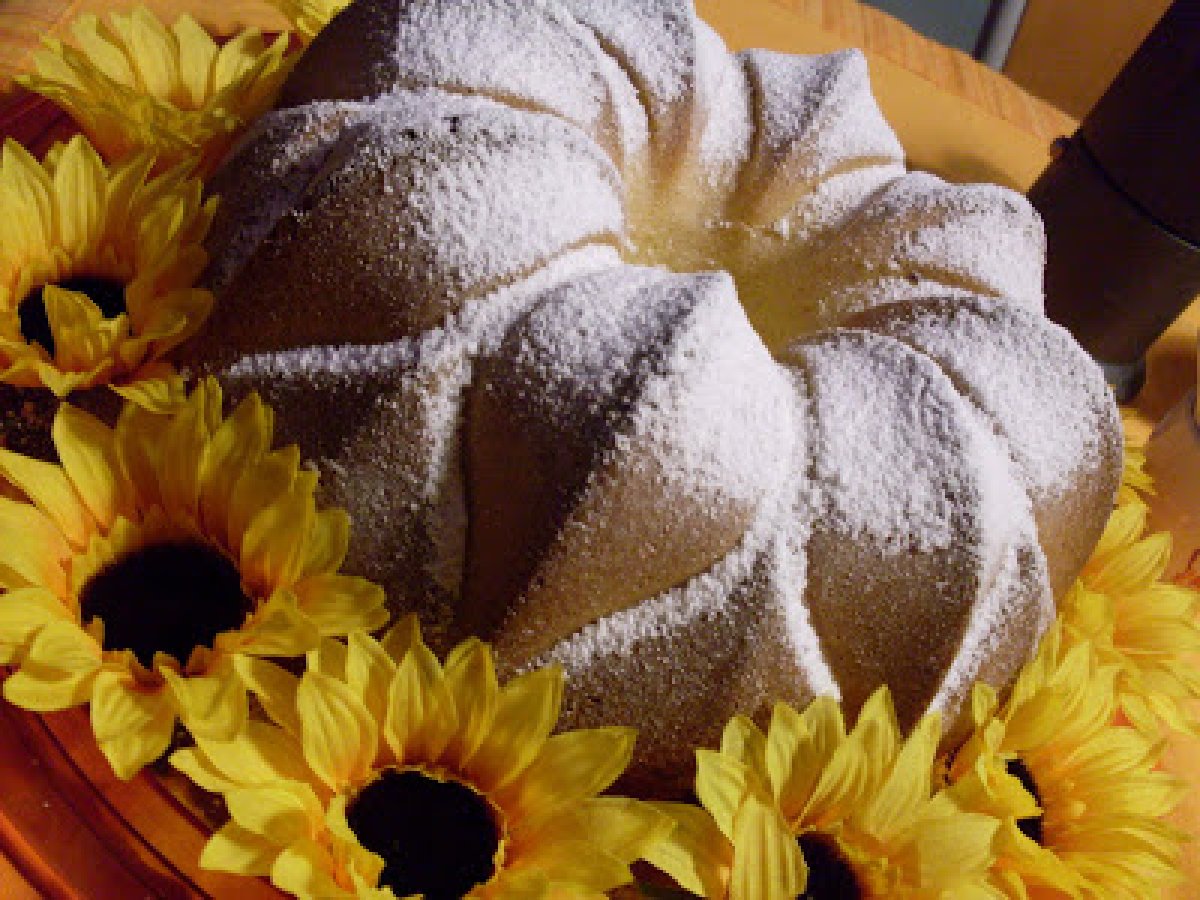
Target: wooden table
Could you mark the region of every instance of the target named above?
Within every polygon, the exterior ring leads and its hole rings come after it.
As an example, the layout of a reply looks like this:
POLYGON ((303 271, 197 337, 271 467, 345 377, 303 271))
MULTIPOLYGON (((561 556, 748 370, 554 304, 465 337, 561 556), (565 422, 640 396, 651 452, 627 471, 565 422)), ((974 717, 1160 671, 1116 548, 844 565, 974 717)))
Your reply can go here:
MULTIPOLYGON (((36 717, 0 703, 0 878, 0 896, 9 900, 36 897, 277 897, 265 883, 199 871, 195 860, 207 832, 194 813, 197 802, 154 778, 117 782, 86 737, 87 720, 78 712, 36 717)), ((887 15, 848 0, 696 0, 700 13, 736 48, 759 46, 791 52, 823 52, 854 45, 867 51, 876 95, 907 150, 912 165, 958 181, 995 181, 1024 192, 1047 162, 1047 147, 1054 137, 1074 131, 1075 121, 962 54, 929 41, 887 15)), ((28 95, 8 91, 11 75, 25 70, 41 35, 60 35, 76 14, 124 5, 99 0, 0 0, 0 131, 37 145, 53 136, 42 127, 46 115, 28 95)), ((1195 304, 1151 351, 1147 386, 1133 410, 1134 431, 1141 436, 1194 382, 1196 333, 1200 312, 1195 304)), ((266 0, 143 0, 167 20, 187 8, 216 32, 226 33, 244 23, 276 31, 284 24, 266 0)), ((1182 772, 1199 770, 1196 746, 1177 742, 1172 748, 1171 768, 1182 772)), ((1179 821, 1200 823, 1200 797, 1191 797, 1179 821)), ((1190 851, 1191 880, 1200 880, 1200 851, 1190 851)), ((1175 896, 1192 896, 1187 887, 1175 896)))

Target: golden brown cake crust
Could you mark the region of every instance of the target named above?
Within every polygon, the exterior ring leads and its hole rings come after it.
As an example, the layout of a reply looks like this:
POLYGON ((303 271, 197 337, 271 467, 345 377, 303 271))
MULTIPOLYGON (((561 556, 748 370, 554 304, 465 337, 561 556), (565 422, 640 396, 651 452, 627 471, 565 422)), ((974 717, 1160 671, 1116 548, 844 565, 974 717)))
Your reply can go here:
POLYGON ((219 309, 188 363, 219 375, 234 396, 256 388, 278 408, 279 431, 312 454, 329 499, 350 508, 357 528, 350 568, 384 582, 397 609, 419 609, 436 644, 474 632, 495 643, 508 670, 556 660, 567 670, 566 725, 629 723, 642 729, 634 772, 690 780, 690 749, 736 712, 763 715, 770 702, 837 694, 851 710, 879 683, 889 681, 905 723, 932 707, 954 718, 973 680, 1003 683, 1026 657, 1106 518, 1120 465, 1118 420, 1098 369, 1041 315, 1042 228, 1024 198, 994 186, 957 186, 903 171, 900 147, 874 105, 860 55, 730 54, 684 0, 509 3, 505 0, 361 0, 317 37, 284 92, 284 108, 263 118, 213 184, 227 199, 210 241, 219 309))

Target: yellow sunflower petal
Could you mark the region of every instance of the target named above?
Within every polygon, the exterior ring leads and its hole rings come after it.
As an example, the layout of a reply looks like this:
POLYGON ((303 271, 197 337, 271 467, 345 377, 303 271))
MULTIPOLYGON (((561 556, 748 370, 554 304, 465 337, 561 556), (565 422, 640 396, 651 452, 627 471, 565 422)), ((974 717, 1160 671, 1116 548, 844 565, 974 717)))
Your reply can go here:
POLYGON ((169 757, 170 765, 204 790, 216 794, 220 794, 244 786, 240 779, 232 778, 214 764, 209 755, 194 746, 175 750, 169 757))
POLYGON ((241 547, 241 531, 231 532, 226 529, 235 484, 244 471, 253 468, 269 450, 273 431, 271 410, 262 403, 257 394, 252 393, 240 403, 215 431, 205 451, 202 472, 202 516, 206 529, 221 535, 228 546, 241 547))
POLYGON ((682 888, 699 896, 711 898, 725 897, 729 873, 733 862, 733 848, 706 810, 690 804, 661 802, 650 804, 671 819, 675 826, 672 832, 664 839, 652 844, 643 852, 646 861, 670 876, 682 888))
POLYGON ((65 205, 58 217, 60 244, 74 258, 86 257, 99 236, 105 205, 106 176, 103 164, 89 143, 77 135, 68 142, 59 159, 54 176, 54 189, 60 204, 65 205))
POLYGON ((170 420, 162 435, 163 443, 157 468, 158 483, 164 507, 192 520, 198 519, 198 509, 201 479, 201 462, 209 437, 208 409, 211 405, 220 406, 219 389, 214 397, 208 382, 202 382, 185 404, 170 420))
POLYGON ((243 683, 253 692, 269 718, 298 740, 301 732, 300 721, 296 711, 296 692, 299 685, 299 678, 274 663, 255 657, 238 655, 234 659, 234 664, 243 683))
POLYGON ((21 455, 0 447, 0 475, 9 481, 34 503, 58 528, 64 537, 76 547, 83 547, 92 530, 92 521, 82 501, 72 486, 65 472, 58 466, 21 455))
POLYGON ((176 714, 170 697, 164 690, 147 690, 136 684, 127 672, 103 671, 96 676, 92 691, 90 709, 92 728, 101 749, 118 777, 127 780, 166 752, 173 733, 176 714))
POLYGON ((20 583, 2 585, 14 589, 20 586, 35 585, 44 587, 59 595, 65 594, 67 576, 62 565, 72 554, 58 527, 40 510, 25 503, 0 496, 0 566, 8 569, 20 578, 20 583))
POLYGON ((129 16, 114 16, 110 19, 113 29, 128 46, 128 54, 138 82, 143 91, 149 94, 162 96, 169 93, 172 85, 172 53, 169 39, 161 23, 144 7, 134 7, 129 16))
POLYGON ((192 734, 198 738, 208 738, 214 740, 230 740, 243 727, 248 714, 248 705, 245 687, 230 663, 226 662, 218 671, 206 676, 182 677, 167 667, 158 667, 159 672, 166 680, 175 698, 181 719, 192 734))
POLYGON ((0 595, 0 665, 12 664, 22 655, 32 639, 46 625, 58 621, 69 621, 69 615, 58 599, 46 589, 38 587, 27 587, 8 591, 0 595))
POLYGON ((122 383, 114 383, 109 387, 125 400, 154 413, 166 415, 181 407, 185 394, 183 380, 169 363, 158 361, 141 366, 130 380, 122 383))
POLYGON ((531 819, 567 805, 575 804, 604 790, 624 771, 630 760, 636 736, 635 730, 621 727, 607 727, 594 729, 572 731, 550 737, 534 760, 516 780, 496 794, 501 805, 516 820, 531 819))
POLYGON ((112 361, 105 362, 106 358, 111 357, 122 338, 128 334, 127 317, 120 315, 111 319, 104 316, 97 305, 86 294, 49 284, 44 287, 42 297, 55 347, 54 362, 63 372, 64 378, 87 372, 89 377, 82 381, 71 381, 72 386, 81 386, 90 379, 90 373, 94 367, 113 367, 112 361))
POLYGON ((721 753, 743 763, 755 772, 766 773, 766 737, 754 722, 744 715, 736 715, 730 719, 723 731, 720 749, 721 753))
POLYGON ((475 754, 492 724, 499 697, 499 687, 491 652, 487 645, 475 638, 471 638, 456 646, 448 656, 444 671, 446 685, 453 699, 459 727, 446 750, 448 760, 457 765, 462 765, 475 754))
POLYGON ((291 488, 296 478, 300 460, 299 451, 293 445, 264 455, 254 466, 243 468, 229 494, 227 521, 229 543, 240 550, 249 522, 260 510, 268 507, 291 488))
POLYGON ((336 14, 348 5, 349 0, 269 0, 282 12, 306 43, 310 42, 336 14))
POLYGON ((437 759, 457 727, 456 711, 440 665, 430 650, 419 639, 401 659, 389 687, 384 735, 397 761, 437 759))
POLYGON ((308 576, 294 585, 299 608, 323 636, 344 635, 354 630, 373 631, 385 625, 390 616, 384 606, 385 598, 381 587, 363 578, 333 573, 308 576))
POLYGON ((156 415, 133 404, 125 404, 118 418, 114 431, 114 438, 121 462, 142 508, 164 507, 158 482, 157 469, 164 441, 164 434, 171 417, 156 415))
POLYGON ((64 470, 76 491, 97 523, 106 531, 118 514, 128 516, 132 513, 131 492, 122 472, 111 430, 94 417, 68 404, 62 404, 56 414, 52 428, 52 437, 64 470))
POLYGON ((941 735, 940 717, 934 714, 924 717, 913 730, 900 751, 886 779, 874 794, 854 812, 851 818, 873 836, 885 842, 895 839, 901 830, 910 824, 914 816, 931 794, 931 778, 933 761, 941 735))
POLYGON ((899 729, 888 691, 885 687, 877 690, 864 705, 850 734, 833 752, 814 787, 802 816, 807 820, 814 809, 821 809, 825 817, 832 819, 842 818, 858 805, 862 798, 869 796, 877 789, 884 774, 884 768, 894 759, 899 743, 899 729))
POLYGON ((953 883, 967 873, 985 873, 994 861, 993 840, 1001 822, 990 816, 975 814, 961 815, 925 817, 921 819, 918 828, 920 884, 942 884, 953 883))
POLYGON ((633 881, 628 865, 607 852, 586 841, 570 840, 559 840, 532 847, 518 865, 511 867, 515 873, 529 868, 543 874, 553 886, 556 881, 568 889, 567 896, 574 896, 581 891, 604 892, 633 881))
POLYGON ((300 573, 302 578, 334 572, 343 564, 349 546, 350 536, 350 516, 342 509, 330 509, 319 511, 314 519, 306 544, 305 554, 300 573))
POLYGON ((321 638, 316 647, 306 653, 306 662, 307 670, 320 673, 341 681, 346 681, 349 650, 347 644, 331 638, 321 638))
POLYGON ((733 840, 735 814, 750 787, 751 773, 745 764, 714 751, 699 748, 696 752, 697 766, 696 793, 705 809, 709 811, 720 830, 729 840, 733 840))
MULTIPOLYGON (((312 495, 301 491, 289 491, 269 505, 256 512, 247 527, 241 543, 241 558, 243 567, 250 575, 270 584, 294 584, 301 566, 303 545, 295 536, 307 533, 315 513, 315 504, 312 495)), ((326 599, 319 594, 309 601, 326 599)), ((327 611, 318 606, 319 613, 327 611)), ((337 609, 329 611, 336 616, 337 609)))
POLYGON ((185 100, 183 105, 194 108, 200 106, 209 92, 209 71, 215 59, 218 49, 212 38, 191 16, 184 14, 174 24, 171 29, 175 37, 179 54, 178 68, 185 100))
MULTIPOLYGON (((35 247, 51 246, 54 241, 54 225, 57 214, 52 180, 49 174, 19 143, 11 138, 5 138, 0 159, 0 167, 6 175, 6 182, 15 206, 25 212, 23 224, 34 229, 27 233, 26 242, 14 242, 14 252, 22 250, 28 252, 35 247)), ((10 228, 17 223, 10 221, 4 224, 10 228)))
MULTIPOLYGON (((1132 543, 1144 531, 1149 511, 1148 507, 1143 502, 1135 502, 1123 506, 1113 511, 1108 520, 1101 537, 1093 551, 1092 560, 1104 560, 1115 551, 1132 543)), ((1093 566, 1085 566, 1085 572, 1093 566)))
POLYGON ((263 603, 248 622, 236 642, 237 649, 244 653, 269 656, 294 656, 302 654, 318 644, 320 636, 316 627, 300 610, 293 594, 286 590, 277 590, 263 603))
MULTIPOLYGON (((819 741, 818 737, 837 733, 840 729, 840 712, 835 720, 829 720, 829 724, 837 723, 833 729, 827 727, 816 734, 810 732, 806 719, 788 704, 778 702, 774 708, 764 751, 764 768, 779 807, 788 818, 796 818, 805 805, 826 759, 831 753, 836 743, 825 744, 819 741)), ((817 700, 810 707, 810 717, 829 717, 824 712, 827 701, 817 700)))
POLYGON ((4 684, 4 696, 15 705, 38 712, 54 711, 80 705, 89 699, 96 673, 101 664, 101 652, 95 641, 71 623, 57 621, 46 624, 33 639, 18 671, 10 675, 4 684))
POLYGON ((807 880, 807 869, 798 844, 777 810, 758 794, 751 792, 745 798, 734 814, 733 831, 734 855, 729 884, 729 897, 733 900, 772 900, 785 897, 795 897, 803 891, 807 880))
POLYGON ((1160 532, 1144 539, 1110 558, 1088 581, 1093 587, 1114 595, 1126 594, 1147 586, 1161 576, 1171 555, 1172 537, 1169 532, 1160 532))
POLYGON ((311 781, 311 771, 306 762, 299 741, 288 736, 278 728, 256 721, 250 721, 234 740, 222 741, 199 739, 198 747, 216 769, 243 785, 262 785, 281 780, 303 782, 311 781))
POLYGON ((538 871, 525 871, 515 872, 508 870, 499 873, 484 886, 475 890, 470 896, 482 900, 543 900, 550 897, 550 885, 546 875, 538 871))
POLYGON ((344 666, 346 683, 353 688, 375 721, 384 721, 387 714, 390 689, 397 670, 395 663, 378 643, 360 631, 355 631, 348 635, 346 661, 344 666))
POLYGON ((282 851, 276 859, 271 872, 271 881, 276 887, 302 898, 321 898, 325 900, 354 900, 355 894, 338 885, 332 875, 333 861, 328 851, 311 840, 296 842, 282 851))
POLYGON ((579 804, 575 813, 590 841, 620 860, 631 861, 643 858, 652 847, 667 839, 675 829, 675 822, 671 817, 651 804, 625 797, 607 796, 590 798, 579 804))
POLYGON ((282 847, 314 836, 323 823, 324 813, 321 803, 309 785, 282 781, 272 784, 236 788, 226 793, 225 798, 232 820, 248 831, 266 838, 282 847))
POLYGON ((280 847, 272 841, 242 827, 235 822, 229 822, 213 835, 202 850, 199 862, 203 869, 248 876, 269 876, 274 862, 280 851, 280 847))
POLYGON ((549 667, 516 677, 504 687, 500 694, 491 727, 474 755, 465 762, 466 771, 484 791, 497 789, 517 778, 537 755, 557 720, 561 703, 562 673, 557 667, 549 667))
POLYGON ((370 773, 377 751, 379 734, 376 722, 349 686, 319 673, 307 672, 302 679, 296 695, 296 705, 301 724, 304 755, 309 766, 327 785, 336 790, 362 781, 370 773))

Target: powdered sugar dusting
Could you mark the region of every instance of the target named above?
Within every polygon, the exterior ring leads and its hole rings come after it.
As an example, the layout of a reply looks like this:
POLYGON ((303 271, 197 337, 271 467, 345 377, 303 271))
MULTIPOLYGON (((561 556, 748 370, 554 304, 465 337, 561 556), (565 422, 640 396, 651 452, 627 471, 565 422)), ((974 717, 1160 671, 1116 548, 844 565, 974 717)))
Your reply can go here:
MULTIPOLYGON (((393 598, 436 619, 445 617, 461 586, 467 527, 461 459, 460 435, 466 390, 473 380, 474 359, 495 347, 515 318, 543 293, 561 282, 619 265, 614 249, 597 245, 565 254, 518 284, 470 304, 443 325, 417 336, 384 344, 309 347, 244 355, 216 373, 234 397, 256 389, 278 411, 277 434, 282 442, 295 443, 316 457, 325 499, 349 510, 356 526, 348 568, 389 584, 393 598)), ((438 622, 450 640, 454 623, 438 622)))
POLYGON ((756 100, 756 150, 743 176, 741 201, 744 216, 752 223, 764 224, 779 218, 822 179, 854 168, 899 164, 904 160, 903 149, 871 99, 866 62, 860 51, 850 50, 824 56, 797 56, 752 49, 741 54, 756 100))
POLYGON ((494 356, 481 365, 470 414, 477 570, 470 583, 512 612, 494 639, 500 653, 519 659, 524 650, 675 584, 710 565, 736 543, 761 501, 783 483, 789 466, 790 387, 747 322, 726 275, 676 275, 659 270, 622 268, 567 283, 548 293, 511 331, 494 356), (525 461, 516 472, 492 458, 501 447, 506 456, 525 461), (550 545, 531 557, 528 546, 550 545))
POLYGON ((828 292, 824 322, 837 322, 849 314, 883 303, 945 295, 948 290, 999 297, 1041 311, 1043 301, 1041 277, 1045 254, 1045 238, 1039 218, 1022 196, 993 185, 950 185, 929 174, 912 173, 896 180, 868 200, 830 246, 824 286, 828 292))
POLYGON ((270 212, 271 228, 235 233, 212 250, 215 271, 237 270, 200 341, 208 354, 321 344, 384 342, 434 326, 469 300, 525 276, 572 247, 591 242, 612 241, 624 229, 620 177, 601 149, 578 128, 554 117, 434 90, 389 96, 369 104, 336 104, 344 125, 314 175, 303 171, 298 193, 290 183, 287 143, 264 134, 268 150, 252 153, 250 171, 239 178, 243 191, 256 191, 257 175, 293 205, 283 213, 270 212))
POLYGON ((891 685, 901 720, 912 723, 943 683, 945 674, 963 649, 962 637, 980 617, 991 620, 996 614, 985 595, 1016 537, 1033 531, 1028 498, 1013 489, 1014 472, 986 422, 931 361, 895 340, 863 331, 839 329, 798 342, 784 357, 804 376, 811 394, 811 483, 798 496, 814 508, 807 601, 814 626, 849 705, 858 706, 880 682, 891 685), (903 641, 908 651, 900 656, 888 647, 903 641))
POLYGON ((590 30, 582 27, 559 3, 535 0, 514 3, 509 0, 471 0, 470 4, 445 0, 418 0, 400 4, 395 37, 397 82, 402 85, 451 88, 504 99, 517 105, 549 111, 598 137, 603 119, 610 119, 608 85, 599 70, 600 50, 590 30))
POLYGON ((681 300, 689 309, 687 321, 664 347, 659 377, 649 381, 634 416, 631 434, 634 440, 647 439, 661 449, 665 477, 715 486, 714 505, 757 504, 766 492, 780 485, 790 453, 790 387, 779 367, 770 362, 761 343, 748 324, 727 275, 698 276, 677 282, 681 300))
POLYGON ((1032 531, 1019 532, 1012 543, 1006 546, 990 581, 980 593, 976 614, 971 619, 961 642, 961 650, 956 654, 941 686, 929 705, 929 710, 940 712, 945 723, 953 723, 967 704, 972 686, 979 680, 999 689, 1008 684, 1026 661, 1025 655, 1015 648, 1033 647, 1055 618, 1055 607, 1052 595, 1045 587, 1047 578, 1044 557, 1032 531))
MULTIPOLYGON (((565 728, 593 727, 621 722, 641 723, 634 761, 640 791, 654 796, 677 795, 692 788, 694 747, 717 745, 722 725, 735 713, 766 717, 773 703, 783 701, 802 707, 818 695, 839 697, 837 683, 825 662, 801 599, 805 590, 807 523, 792 505, 790 491, 780 490, 767 499, 739 545, 710 569, 681 586, 601 620, 570 635, 529 666, 555 662, 563 666, 569 684, 560 725, 565 728)), ((804 456, 799 417, 793 423, 799 443, 797 458, 804 456)))
POLYGON ((988 297, 934 299, 884 307, 857 320, 861 324, 903 340, 940 364, 961 392, 983 411, 1014 462, 1016 475, 1032 500, 1039 528, 1039 539, 1050 560, 1051 583, 1056 593, 1066 589, 1087 557, 1104 523, 1084 510, 1109 508, 1116 489, 1122 452, 1118 417, 1102 372, 1064 330, 1033 311, 988 297))
MULTIPOLYGON (((1037 326, 1044 241, 1035 215, 1019 196, 990 186, 952 187, 929 176, 900 176, 901 148, 871 99, 862 56, 789 57, 758 50, 734 57, 684 0, 418 0, 356 5, 315 41, 284 96, 304 106, 264 118, 224 174, 232 225, 214 231, 212 280, 228 287, 198 352, 236 393, 258 388, 278 409, 280 434, 315 454, 328 500, 349 507, 357 524, 349 568, 385 582, 395 604, 420 610, 433 641, 445 646, 505 578, 501 609, 481 614, 508 666, 527 665, 536 648, 568 669, 567 725, 627 722, 640 726, 639 764, 665 778, 687 772, 689 753, 734 712, 764 713, 767 701, 839 693, 851 709, 880 682, 890 682, 906 723, 932 702, 952 711, 976 676, 1004 680, 1031 647, 1046 614, 1046 581, 1026 492, 1067 497, 1078 475, 1066 446, 1080 446, 1097 473, 1113 472, 1111 403, 1074 369, 1060 334, 1037 326), (748 324, 726 274, 680 276, 621 264, 614 246, 657 263, 732 271, 748 308, 794 321, 798 307, 819 327, 892 302, 984 295, 1023 304, 1029 311, 1008 317, 960 307, 860 322, 866 329, 814 333, 776 365, 748 324), (1027 403, 1012 356, 1047 361, 1040 376, 1072 385, 1047 408, 1027 403), (506 549, 509 523, 546 539, 506 549), (326 91, 322 60, 339 63, 326 91), (1089 428, 1109 435, 1088 446, 1089 428)), ((1043 545, 1062 512, 1035 509, 1043 545)))
POLYGON ((1056 495, 1070 490, 1080 471, 1092 472, 1112 430, 1112 404, 1102 379, 1078 345, 1058 326, 1025 309, 994 300, 975 298, 910 306, 902 316, 891 319, 886 332, 932 356, 995 421, 1006 437, 1024 483, 1036 493, 1056 495))
POLYGON ((695 96, 696 67, 695 30, 696 18, 690 4, 671 0, 627 0, 623 2, 599 3, 588 0, 567 0, 562 4, 583 24, 592 29, 621 64, 638 90, 648 111, 657 155, 673 155, 679 152, 681 137, 692 134, 691 109, 695 96))
POLYGON ((804 367, 813 386, 814 417, 818 426, 813 441, 814 474, 827 498, 825 510, 831 525, 850 540, 872 542, 891 554, 933 551, 950 547, 962 539, 962 513, 977 506, 978 488, 972 484, 971 463, 964 458, 969 449, 961 421, 947 405, 948 398, 930 394, 931 367, 913 353, 897 352, 895 344, 848 331, 798 344, 785 356, 804 367))
POLYGON ((269 112, 256 120, 209 183, 210 192, 222 198, 209 237, 209 245, 222 248, 204 275, 207 286, 216 291, 223 290, 279 221, 294 208, 336 144, 351 115, 351 108, 324 103, 309 105, 298 109, 269 112))

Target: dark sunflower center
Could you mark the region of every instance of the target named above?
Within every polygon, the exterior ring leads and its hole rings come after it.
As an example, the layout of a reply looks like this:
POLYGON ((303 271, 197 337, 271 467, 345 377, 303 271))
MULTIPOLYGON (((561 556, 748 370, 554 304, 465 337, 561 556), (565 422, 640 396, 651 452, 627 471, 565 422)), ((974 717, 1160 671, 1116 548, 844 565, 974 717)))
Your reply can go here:
MULTIPOLYGON (((1005 764, 1007 772, 1018 779, 1022 785, 1030 794, 1038 805, 1042 806, 1042 799, 1031 772, 1021 759, 1012 759, 1005 764)), ((1017 826, 1020 831, 1040 846, 1044 846, 1044 816, 1038 815, 1017 820, 1017 826)))
POLYGON ((169 654, 184 665, 195 646, 211 646, 218 633, 240 627, 254 605, 242 590, 240 576, 234 564, 217 550, 199 543, 182 542, 150 545, 111 562, 87 582, 80 597, 82 619, 85 623, 98 616, 105 624, 104 649, 130 649, 142 664, 149 667, 157 650, 169 654))
POLYGON ((864 896, 855 873, 833 839, 820 833, 809 832, 801 835, 797 839, 809 870, 807 884, 804 892, 797 896, 797 900, 856 900, 864 896))
POLYGON ((363 846, 382 857, 385 865, 378 884, 390 887, 397 897, 421 894, 427 900, 456 900, 466 895, 474 886, 487 882, 495 872, 494 858, 499 842, 499 830, 489 805, 478 793, 457 782, 443 782, 413 770, 399 771, 389 770, 362 790, 347 808, 347 822, 363 846))
MULTIPOLYGON (((112 279, 92 276, 76 276, 57 283, 57 287, 85 294, 95 303, 105 318, 114 318, 126 311, 124 285, 112 279)), ((21 335, 30 343, 39 343, 52 357, 56 351, 44 299, 44 286, 39 286, 30 292, 17 307, 21 335)))

